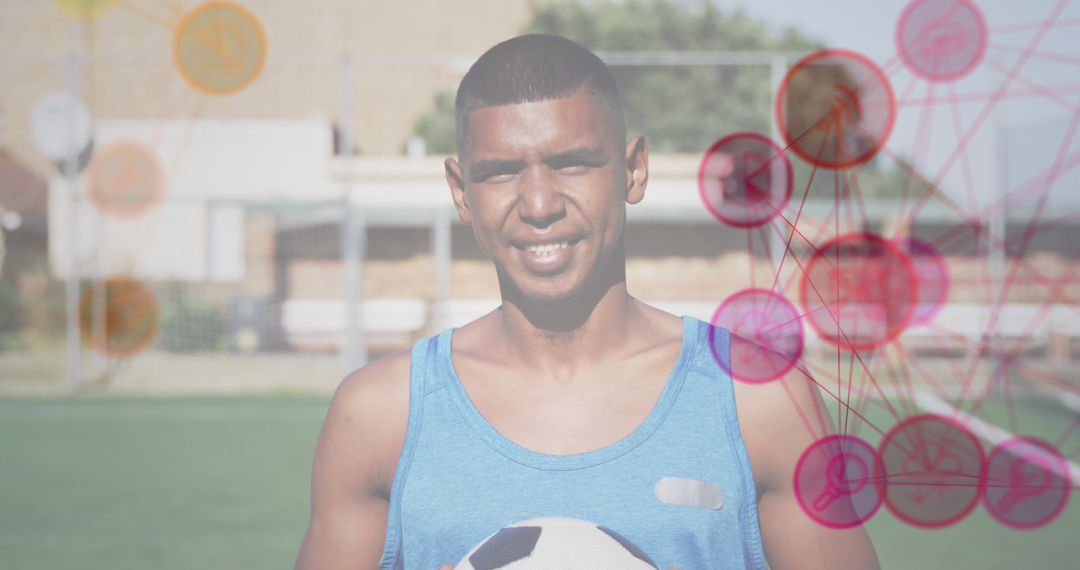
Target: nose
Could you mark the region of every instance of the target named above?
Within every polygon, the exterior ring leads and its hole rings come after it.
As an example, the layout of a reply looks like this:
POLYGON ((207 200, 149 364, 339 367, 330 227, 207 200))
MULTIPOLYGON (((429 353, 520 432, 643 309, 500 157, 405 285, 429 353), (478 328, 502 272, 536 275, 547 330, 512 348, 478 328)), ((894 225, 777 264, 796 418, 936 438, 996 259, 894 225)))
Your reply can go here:
POLYGON ((518 211, 521 220, 540 229, 546 227, 566 216, 565 198, 558 190, 556 182, 552 177, 548 168, 529 168, 523 177, 523 184, 518 203, 518 211))

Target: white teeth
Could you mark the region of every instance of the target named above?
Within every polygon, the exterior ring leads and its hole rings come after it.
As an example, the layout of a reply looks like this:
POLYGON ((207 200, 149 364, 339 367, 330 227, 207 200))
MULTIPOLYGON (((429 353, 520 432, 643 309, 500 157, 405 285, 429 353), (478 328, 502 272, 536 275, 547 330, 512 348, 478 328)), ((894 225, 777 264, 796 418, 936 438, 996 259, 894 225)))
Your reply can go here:
POLYGON ((542 255, 547 255, 553 252, 564 248, 569 245, 569 241, 563 241, 561 242, 526 246, 526 249, 534 253, 542 255))

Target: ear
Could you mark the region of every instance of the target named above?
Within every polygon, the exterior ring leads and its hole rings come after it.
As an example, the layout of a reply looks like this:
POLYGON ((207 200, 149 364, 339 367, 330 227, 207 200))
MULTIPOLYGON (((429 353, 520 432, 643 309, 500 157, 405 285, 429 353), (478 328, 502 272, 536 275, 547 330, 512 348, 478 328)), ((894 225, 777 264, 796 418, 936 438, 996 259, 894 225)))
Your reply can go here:
POLYGON ((452 199, 460 220, 466 224, 471 224, 471 213, 465 197, 465 178, 460 164, 452 157, 446 159, 444 163, 446 180, 452 195, 452 199))
POLYGON ((648 180, 648 152, 645 138, 641 133, 632 137, 626 148, 625 162, 627 170, 627 203, 636 204, 643 199, 648 180))

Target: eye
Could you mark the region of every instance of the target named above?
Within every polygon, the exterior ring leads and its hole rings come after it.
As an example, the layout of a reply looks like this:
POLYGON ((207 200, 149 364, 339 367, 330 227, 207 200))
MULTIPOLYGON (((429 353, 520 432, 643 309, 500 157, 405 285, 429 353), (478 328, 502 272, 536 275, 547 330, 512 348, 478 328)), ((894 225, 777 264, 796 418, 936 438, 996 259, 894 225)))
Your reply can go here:
POLYGON ((509 167, 495 167, 481 174, 478 181, 486 184, 489 183, 501 183, 510 181, 517 173, 516 169, 509 167))
POLYGON ((557 165, 557 171, 561 174, 567 174, 571 175, 578 174, 583 174, 589 170, 590 166, 584 163, 573 162, 575 163, 566 163, 557 165))

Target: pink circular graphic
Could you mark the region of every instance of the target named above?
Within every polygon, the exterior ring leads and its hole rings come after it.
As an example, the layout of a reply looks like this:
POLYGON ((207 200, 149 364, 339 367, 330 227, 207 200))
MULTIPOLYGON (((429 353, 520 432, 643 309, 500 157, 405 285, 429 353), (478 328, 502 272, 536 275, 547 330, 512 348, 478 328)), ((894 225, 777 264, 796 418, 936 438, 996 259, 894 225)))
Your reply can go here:
POLYGON ((857 437, 844 435, 831 435, 817 441, 807 448, 798 460, 794 474, 794 489, 801 508, 812 520, 831 528, 849 528, 862 524, 871 518, 881 506, 885 490, 884 467, 879 456, 871 446, 857 437))
POLYGON ((944 258, 933 245, 912 236, 898 242, 898 247, 907 254, 911 262, 918 284, 918 294, 910 325, 924 324, 930 322, 941 310, 948 298, 950 287, 950 279, 947 265, 944 258))
POLYGON ((791 197, 793 180, 791 163, 783 150, 766 137, 756 133, 737 133, 718 140, 705 153, 698 171, 699 194, 708 211, 720 221, 735 227, 753 227, 766 223, 784 208, 791 197))
POLYGON ((1003 525, 1011 528, 1025 530, 1038 528, 1052 522, 1064 509, 1071 493, 1071 479, 1068 463, 1052 445, 1039 439, 1027 437, 1016 437, 1000 443, 992 449, 988 457, 983 478, 983 504, 988 513, 1003 525))
POLYGON ((896 28, 896 41, 899 54, 906 66, 915 74, 929 81, 943 82, 956 80, 970 73, 982 59, 986 51, 988 36, 986 24, 982 14, 976 5, 969 0, 915 0, 909 3, 901 15, 896 28))
POLYGON ((717 352, 717 348, 711 337, 709 345, 717 362, 734 379, 752 383, 761 383, 775 380, 791 370, 802 354, 803 346, 803 330, 797 310, 787 299, 769 290, 752 288, 737 292, 722 302, 713 314, 711 324, 731 330, 729 355, 722 357, 717 352))
POLYGON ((806 265, 804 277, 800 282, 800 300, 805 310, 804 317, 823 340, 846 350, 873 349, 894 340, 910 324, 918 298, 918 282, 910 259, 893 243, 874 234, 859 232, 839 236, 816 250, 806 265))
POLYGON ((848 168, 868 161, 883 146, 891 131, 896 117, 895 96, 887 77, 874 63, 861 54, 849 50, 827 49, 811 54, 798 61, 788 72, 779 88, 776 104, 777 123, 787 145, 801 158, 816 166, 833 169, 848 168))
POLYGON ((908 524, 923 528, 938 528, 950 525, 964 518, 974 509, 980 498, 982 470, 985 462, 983 450, 977 439, 966 429, 953 420, 942 416, 929 414, 910 417, 896 426, 883 438, 879 450, 884 465, 888 483, 884 503, 895 516, 908 524))

